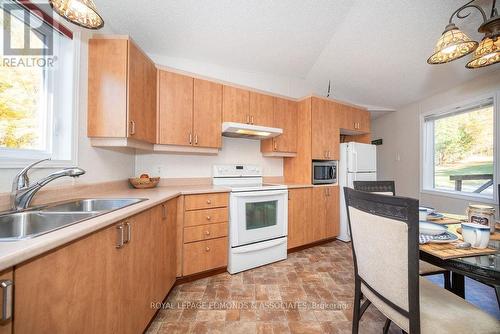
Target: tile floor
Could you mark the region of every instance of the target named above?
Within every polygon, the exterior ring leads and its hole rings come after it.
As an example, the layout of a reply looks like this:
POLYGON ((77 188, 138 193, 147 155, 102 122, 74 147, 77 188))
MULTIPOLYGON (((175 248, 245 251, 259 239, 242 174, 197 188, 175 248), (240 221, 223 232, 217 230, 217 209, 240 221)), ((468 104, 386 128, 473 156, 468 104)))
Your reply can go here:
MULTIPOLYGON (((287 260, 251 270, 235 275, 225 273, 178 286, 173 289, 148 330, 148 333, 228 333, 235 334, 268 333, 272 334, 285 333, 351 333, 353 289, 353 271, 350 245, 339 241, 334 242, 290 254, 287 260)), ((362 319, 360 333, 381 333, 385 317, 373 307, 369 307, 362 319)), ((391 326, 390 333, 402 333, 396 326, 391 326)))

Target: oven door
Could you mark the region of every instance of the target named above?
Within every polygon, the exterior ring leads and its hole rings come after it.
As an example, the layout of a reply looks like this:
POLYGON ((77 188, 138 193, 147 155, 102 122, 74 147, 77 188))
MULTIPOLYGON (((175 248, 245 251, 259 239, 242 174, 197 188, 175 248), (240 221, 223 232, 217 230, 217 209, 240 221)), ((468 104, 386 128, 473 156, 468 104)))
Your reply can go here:
POLYGON ((241 246, 257 242, 283 237, 287 235, 288 195, 288 190, 265 190, 261 191, 255 191, 231 193, 230 202, 230 237, 231 247, 241 246))

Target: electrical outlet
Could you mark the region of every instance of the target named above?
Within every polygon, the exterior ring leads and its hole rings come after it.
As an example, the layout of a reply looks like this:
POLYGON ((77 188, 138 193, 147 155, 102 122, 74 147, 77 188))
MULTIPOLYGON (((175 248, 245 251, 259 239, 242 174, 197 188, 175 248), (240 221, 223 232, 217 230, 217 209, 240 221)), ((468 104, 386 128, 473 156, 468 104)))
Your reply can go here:
POLYGON ((165 168, 166 170, 165 166, 159 165, 157 165, 153 170, 155 174, 155 176, 163 176, 164 172, 165 174, 165 168))

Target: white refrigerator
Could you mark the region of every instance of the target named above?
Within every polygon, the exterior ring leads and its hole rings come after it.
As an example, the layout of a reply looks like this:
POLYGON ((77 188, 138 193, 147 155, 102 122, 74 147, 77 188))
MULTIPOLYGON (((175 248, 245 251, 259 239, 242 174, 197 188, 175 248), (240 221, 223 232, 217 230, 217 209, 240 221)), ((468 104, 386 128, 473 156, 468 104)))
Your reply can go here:
POLYGON ((354 142, 349 142, 340 144, 340 158, 338 172, 338 181, 340 188, 340 233, 337 239, 347 242, 351 240, 347 218, 347 214, 343 189, 345 187, 353 188, 353 181, 376 181, 376 145, 365 144, 354 142))

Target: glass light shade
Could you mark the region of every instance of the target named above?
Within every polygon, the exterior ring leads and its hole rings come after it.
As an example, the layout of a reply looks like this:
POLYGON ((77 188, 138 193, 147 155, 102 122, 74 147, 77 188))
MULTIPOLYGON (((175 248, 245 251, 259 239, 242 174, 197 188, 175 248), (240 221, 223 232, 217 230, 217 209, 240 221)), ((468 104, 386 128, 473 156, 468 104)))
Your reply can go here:
POLYGON ((99 29, 104 26, 104 22, 102 18, 98 13, 93 0, 48 0, 53 9, 61 16, 70 22, 88 29, 99 29))
POLYGON ((436 44, 433 55, 427 59, 427 63, 432 64, 440 64, 449 62, 462 57, 472 52, 477 48, 478 44, 477 42, 470 39, 467 35, 457 28, 454 24, 448 25, 436 44))
POLYGON ((473 59, 468 63, 467 63, 466 67, 471 69, 483 67, 491 65, 500 62, 500 35, 494 38, 488 37, 483 38, 478 47, 474 53, 473 59))

